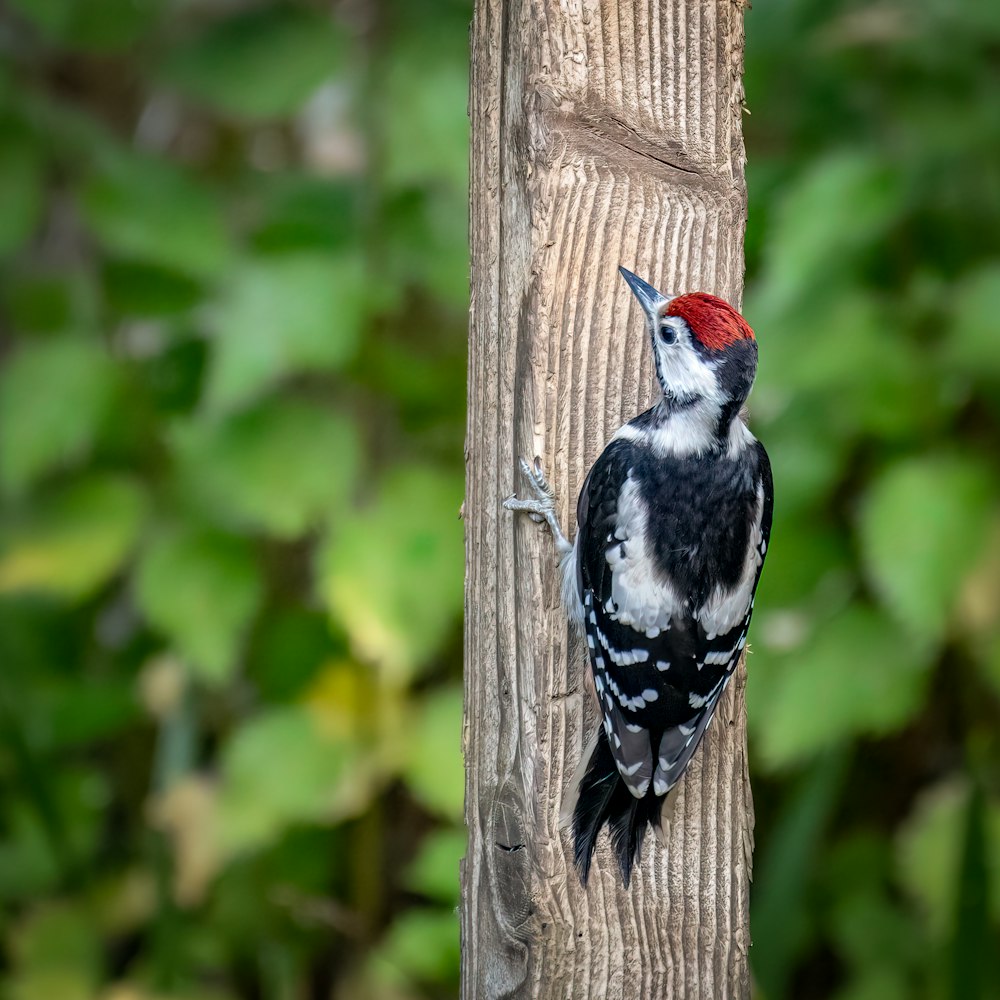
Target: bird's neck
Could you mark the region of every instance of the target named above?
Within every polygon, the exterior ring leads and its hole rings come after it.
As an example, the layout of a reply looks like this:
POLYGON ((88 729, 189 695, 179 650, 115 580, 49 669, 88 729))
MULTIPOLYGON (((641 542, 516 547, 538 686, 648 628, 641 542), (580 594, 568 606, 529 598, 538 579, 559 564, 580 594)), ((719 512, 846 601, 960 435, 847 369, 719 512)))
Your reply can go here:
POLYGON ((735 457, 753 439, 739 415, 739 406, 721 406, 718 402, 702 397, 681 398, 664 395, 656 405, 623 427, 615 436, 647 445, 661 457, 688 457, 713 454, 717 456, 735 457))

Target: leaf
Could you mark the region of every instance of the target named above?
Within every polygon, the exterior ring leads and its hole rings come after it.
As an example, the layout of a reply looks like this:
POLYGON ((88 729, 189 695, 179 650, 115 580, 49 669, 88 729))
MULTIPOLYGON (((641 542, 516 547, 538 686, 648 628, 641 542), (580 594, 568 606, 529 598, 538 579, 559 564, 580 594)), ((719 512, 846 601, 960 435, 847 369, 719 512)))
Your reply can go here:
POLYGON ((308 683, 317 676, 324 664, 340 652, 331 635, 328 617, 321 609, 306 606, 299 598, 289 606, 270 610, 262 620, 247 655, 247 673, 256 688, 266 701, 284 701, 297 696, 308 683))
MULTIPOLYGON (((386 255, 384 263, 396 286, 393 291, 398 294, 410 286, 421 286, 442 303, 465 310, 469 300, 468 228, 466 212, 460 211, 466 200, 465 194, 449 191, 409 189, 387 202, 385 212, 386 255)), ((396 302, 387 300, 386 305, 397 306, 396 302)))
POLYGON ((1000 314, 1000 261, 990 261, 966 275, 949 299, 951 328, 944 355, 954 367, 976 379, 1000 377, 1000 356, 996 349, 997 318, 1000 314))
POLYGON ((85 912, 69 905, 49 905, 36 908, 15 928, 12 941, 15 960, 19 968, 58 969, 71 969, 96 975, 99 965, 100 942, 96 928, 85 912))
POLYGON ((824 893, 830 899, 829 930, 837 952, 844 964, 854 970, 856 982, 865 980, 878 969, 886 965, 903 971, 919 965, 923 943, 911 909, 907 907, 890 881, 891 847, 879 831, 869 827, 865 832, 852 834, 838 842, 826 855, 821 871, 824 893))
POLYGON ((30 486, 43 474, 56 466, 78 460, 93 444, 110 409, 117 385, 117 375, 113 362, 98 345, 81 338, 65 338, 28 342, 9 359, 0 376, 0 478, 5 489, 17 493, 30 486))
POLYGON ((84 219, 106 249, 125 259, 133 259, 195 278, 210 277, 220 272, 230 256, 228 237, 217 198, 189 173, 167 162, 145 156, 113 150, 104 152, 97 170, 84 184, 80 198, 84 219))
POLYGON ((457 979, 460 960, 458 919, 454 911, 426 908, 415 908, 406 911, 395 919, 387 935, 372 957, 373 969, 377 977, 385 982, 400 984, 416 982, 446 983, 457 979))
POLYGON ((405 872, 405 885, 411 890, 439 902, 452 906, 458 905, 459 895, 459 865, 466 852, 467 836, 464 829, 440 829, 428 834, 421 843, 418 854, 410 863, 405 872))
MULTIPOLYGON (((21 751, 19 764, 21 768, 20 779, 5 798, 2 817, 6 836, 0 841, 0 896, 6 901, 38 902, 49 892, 57 892, 71 871, 95 865, 106 822, 106 809, 112 792, 106 775, 97 770, 75 766, 69 758, 38 757, 38 762, 59 759, 58 768, 33 766, 28 753, 21 751)), ((31 719, 24 728, 30 731, 31 719)), ((7 739, 8 748, 15 741, 7 739)))
POLYGON ((219 822, 223 848, 230 853, 255 849, 274 839, 290 824, 352 814, 362 808, 374 791, 360 745, 330 734, 310 710, 302 706, 286 706, 263 712, 241 724, 222 750, 219 822))
POLYGON ((822 504, 838 480, 847 461, 844 446, 830 432, 830 428, 805 394, 793 398, 792 404, 775 419, 753 421, 755 432, 766 443, 771 462, 774 481, 780 484, 780 503, 778 514, 786 517, 806 508, 822 504))
MULTIPOLYGON (((896 841, 896 864, 901 884, 918 904, 920 913, 931 935, 942 944, 948 942, 959 902, 960 876, 970 803, 970 789, 964 778, 952 777, 925 791, 900 829, 896 841)), ((985 859, 990 890, 989 911, 994 922, 1000 919, 1000 808, 991 802, 985 814, 987 852, 985 859)))
POLYGON ((809 922, 806 896, 822 837, 841 794, 848 761, 846 753, 826 755, 807 770, 787 797, 773 825, 773 833, 755 881, 755 903, 752 919, 753 950, 752 960, 754 974, 767 996, 783 996, 795 962, 807 940, 809 922))
POLYGON ((37 501, 31 512, 5 532, 0 547, 0 593, 39 592, 69 599, 79 599, 87 596, 102 585, 121 568, 137 540, 145 512, 145 499, 138 486, 123 477, 93 476, 37 501))
POLYGON ((811 159, 799 175, 786 185, 772 228, 765 273, 766 294, 772 302, 784 307, 817 290, 818 286, 829 287, 835 274, 863 259, 862 252, 873 244, 895 219, 903 206, 903 178, 883 158, 872 152, 857 152, 852 150, 832 153, 811 159), (849 206, 851 210, 835 210, 830 206, 849 206))
POLYGON ((118 312, 126 315, 143 317, 168 316, 182 313, 196 305, 200 298, 201 290, 196 280, 173 270, 132 260, 107 260, 102 272, 103 288, 108 305, 118 312))
POLYGON ((97 3, 82 3, 78 0, 12 0, 13 5, 29 18, 51 39, 75 48, 110 50, 122 48, 132 42, 161 10, 162 0, 101 0, 97 3))
POLYGON ((37 685, 29 696, 33 716, 37 720, 32 728, 33 744, 48 751, 91 744, 117 734, 136 719, 138 710, 131 681, 125 678, 104 678, 98 675, 66 678, 54 683, 37 685))
POLYGON ((868 967, 854 976, 846 987, 834 994, 834 1000, 909 1000, 913 996, 911 983, 901 970, 892 966, 887 959, 886 965, 868 967))
POLYGON ((197 677, 209 683, 219 683, 229 680, 236 668, 240 642, 262 599, 263 587, 259 569, 250 546, 243 540, 208 529, 188 526, 163 533, 150 544, 140 559, 135 582, 137 604, 153 626, 166 634, 197 677))
MULTIPOLYGON (((814 515, 806 514, 796 518, 776 517, 761 579, 759 597, 756 602, 760 616, 811 604, 820 615, 828 613, 827 602, 830 592, 837 593, 853 582, 853 566, 849 560, 850 553, 843 534, 830 525, 818 523, 814 515)), ((749 635, 751 639, 766 640, 756 616, 749 635)))
POLYGON ((306 401, 276 399, 223 421, 193 420, 177 428, 172 438, 181 460, 183 479, 221 515, 285 539, 297 537, 344 505, 357 480, 360 462, 360 444, 353 423, 326 407, 306 401))
POLYGON ((88 308, 95 298, 92 293, 89 275, 70 271, 20 270, 5 294, 5 301, 11 326, 21 333, 34 332, 58 333, 76 326, 85 328, 90 319, 88 308))
POLYGON ((305 371, 337 371, 354 356, 366 310, 366 294, 361 259, 355 256, 300 253, 258 258, 245 263, 233 273, 210 318, 217 339, 207 389, 207 403, 216 410, 230 409, 247 402, 287 375, 305 371))
POLYGON ((301 700, 326 733, 355 742, 365 739, 376 727, 376 719, 387 720, 389 709, 396 707, 386 704, 386 698, 377 685, 377 677, 372 668, 346 660, 334 660, 325 664, 302 694, 301 700))
POLYGON ((359 655, 405 677, 434 654, 456 625, 462 600, 463 545, 461 525, 457 517, 463 486, 458 478, 426 468, 407 466, 397 468, 383 480, 373 505, 336 521, 319 556, 319 586, 328 608, 346 631, 359 655))
POLYGON ((286 252, 305 249, 335 251, 360 243, 364 238, 363 229, 364 187, 357 179, 350 177, 324 177, 290 171, 274 172, 260 179, 261 221, 253 236, 253 248, 264 253, 286 252))
POLYGON ((31 235, 40 221, 44 205, 44 162, 39 149, 26 133, 7 124, 0 126, 0 257, 16 251, 31 235))
POLYGON ((971 791, 962 834, 961 859, 957 880, 956 904, 951 939, 951 979, 953 996, 975 1000, 984 996, 983 985, 988 976, 985 957, 990 951, 988 897, 991 887, 989 865, 987 857, 987 823, 984 796, 981 789, 974 786, 971 791))
POLYGON ((994 483, 986 467, 969 460, 937 453, 901 461, 887 468, 871 487, 861 509, 859 525, 863 556, 867 571, 889 610, 916 636, 932 640, 941 639, 965 576, 973 567, 988 529, 994 483))
POLYGON ((461 750, 463 708, 461 687, 455 686, 438 690, 427 696, 417 715, 403 766, 403 773, 411 792, 428 809, 446 818, 461 820, 464 800, 464 768, 461 750))
POLYGON ((457 193, 464 195, 467 185, 469 126, 467 111, 468 78, 467 33, 463 21, 451 19, 451 33, 435 24, 433 40, 427 38, 427 28, 397 32, 380 70, 380 86, 383 92, 384 152, 388 185, 401 187, 418 184, 446 183, 457 193), (435 47, 435 58, 427 59, 428 42, 435 47), (412 85, 419 78, 420 86, 412 85))
POLYGON ((329 17, 303 9, 275 6, 221 18, 200 36, 180 45, 169 55, 162 69, 162 78, 190 98, 231 116, 250 120, 272 118, 295 111, 315 89, 342 66, 344 43, 329 17))
MULTIPOLYGON (((772 768, 812 756, 821 749, 840 745, 859 734, 886 734, 908 721, 920 707, 928 681, 929 658, 926 650, 920 650, 884 616, 859 604, 826 621, 800 648, 786 657, 772 659, 773 674, 764 686, 767 698, 753 691, 749 715, 762 758, 772 768)), ((752 677, 764 665, 754 661, 750 668, 752 677)), ((748 698, 755 686, 752 680, 748 698)))

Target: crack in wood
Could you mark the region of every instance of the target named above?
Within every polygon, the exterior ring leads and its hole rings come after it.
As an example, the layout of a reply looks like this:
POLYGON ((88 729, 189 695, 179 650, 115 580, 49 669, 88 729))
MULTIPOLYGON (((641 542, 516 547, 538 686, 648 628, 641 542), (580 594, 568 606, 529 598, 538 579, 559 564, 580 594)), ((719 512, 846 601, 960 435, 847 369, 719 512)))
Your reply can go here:
MULTIPOLYGON (((590 156, 595 160, 620 169, 669 181, 675 187, 694 189, 715 196, 729 192, 739 195, 740 189, 731 176, 728 165, 698 164, 688 158, 679 150, 669 150, 651 141, 614 114, 601 115, 587 113, 568 115, 562 112, 548 111, 541 116, 550 133, 562 140, 566 148, 590 156)), ((553 142, 553 151, 559 147, 553 142)))

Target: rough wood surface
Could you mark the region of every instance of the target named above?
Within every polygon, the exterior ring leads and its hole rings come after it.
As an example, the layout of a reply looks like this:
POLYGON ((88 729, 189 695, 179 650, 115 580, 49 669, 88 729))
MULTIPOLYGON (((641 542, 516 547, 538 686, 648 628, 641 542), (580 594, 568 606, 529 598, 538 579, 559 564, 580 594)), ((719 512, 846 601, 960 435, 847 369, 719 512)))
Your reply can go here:
POLYGON ((569 631, 561 608, 551 538, 525 518, 512 518, 499 504, 516 489, 516 456, 541 456, 558 495, 561 518, 573 535, 576 498, 585 474, 615 429, 652 402, 652 362, 639 309, 615 269, 620 262, 668 292, 704 290, 740 301, 745 203, 741 125, 742 6, 726 0, 477 0, 472 40, 472 291, 467 459, 466 723, 468 854, 463 864, 463 999, 502 998, 720 998, 748 996, 748 900, 753 820, 746 762, 742 667, 684 781, 668 842, 662 849, 650 836, 630 891, 625 892, 603 837, 587 892, 572 869, 569 838, 557 825, 563 793, 596 719, 584 681, 585 649, 569 631))

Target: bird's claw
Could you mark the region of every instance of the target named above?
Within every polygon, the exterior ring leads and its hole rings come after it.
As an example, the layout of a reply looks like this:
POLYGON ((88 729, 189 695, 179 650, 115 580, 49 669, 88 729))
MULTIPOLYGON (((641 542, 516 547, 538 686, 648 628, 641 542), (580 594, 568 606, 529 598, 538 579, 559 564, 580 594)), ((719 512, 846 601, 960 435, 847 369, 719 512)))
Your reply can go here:
POLYGON ((540 458, 536 456, 533 463, 529 464, 522 456, 519 460, 519 468, 528 485, 530 492, 534 495, 534 499, 520 499, 515 492, 503 502, 503 508, 512 511, 526 512, 532 521, 539 524, 548 522, 560 551, 569 547, 559 525, 555 509, 555 495, 544 474, 540 458))

